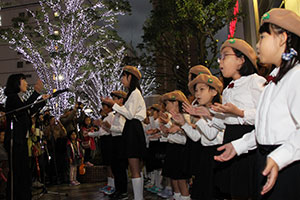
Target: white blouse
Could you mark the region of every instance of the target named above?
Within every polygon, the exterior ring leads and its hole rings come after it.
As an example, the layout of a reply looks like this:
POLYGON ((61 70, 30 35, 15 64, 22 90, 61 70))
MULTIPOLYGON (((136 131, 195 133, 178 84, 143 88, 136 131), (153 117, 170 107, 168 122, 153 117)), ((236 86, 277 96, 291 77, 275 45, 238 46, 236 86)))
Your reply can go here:
MULTIPOLYGON (((186 140, 186 135, 180 132, 179 132, 172 134, 168 134, 167 139, 169 143, 182 144, 182 145, 186 144, 187 138, 186 140)), ((190 123, 190 115, 186 114, 183 114, 186 121, 186 122, 190 123)), ((164 125, 168 128, 170 128, 172 125, 172 121, 170 120, 168 124, 164 125)), ((169 116, 173 116, 169 113, 168 114, 169 116)))
MULTIPOLYGON (((300 89, 298 88, 300 85, 300 63, 292 69, 276 84, 272 82, 267 85, 260 99, 256 116, 255 126, 255 130, 247 134, 242 138, 232 143, 238 155, 248 152, 248 150, 255 148, 257 144, 268 145, 282 145, 268 155, 270 157, 277 163, 280 169, 281 169, 295 161, 300 160, 300 105, 299 107, 300 99, 300 89)), ((275 68, 270 75, 276 76, 280 68, 275 68)))
POLYGON ((118 113, 115 113, 111 126, 110 130, 113 137, 117 136, 121 136, 123 131, 123 130, 126 120, 123 116, 118 113))
POLYGON ((127 120, 137 119, 141 121, 143 121, 146 117, 146 107, 145 102, 142 96, 140 91, 136 88, 130 95, 129 97, 123 106, 119 106, 119 105, 115 103, 112 108, 117 112, 124 116, 127 120))
MULTIPOLYGON (((159 127, 160 123, 158 117, 155 121, 153 117, 154 116, 150 116, 149 118, 150 124, 148 125, 150 125, 149 129, 159 129, 159 127)), ((149 138, 149 141, 157 141, 160 139, 158 138, 149 138)), ((147 137, 150 137, 150 135, 147 135, 147 137)))
POLYGON ((217 127, 223 127, 222 123, 234 125, 236 124, 247 125, 254 125, 255 121, 256 109, 258 105, 259 98, 262 92, 264 87, 264 83, 266 82, 265 78, 256 74, 253 74, 248 76, 243 76, 236 80, 231 81, 230 84, 233 83, 235 87, 231 88, 225 88, 223 92, 222 98, 223 104, 230 103, 234 104, 236 106, 240 109, 244 111, 244 117, 239 117, 235 115, 229 114, 224 114, 219 117, 214 117, 210 124, 211 125, 217 127))
MULTIPOLYGON (((91 137, 98 137, 108 135, 112 134, 110 133, 112 132, 107 132, 107 131, 100 127, 99 131, 94 132, 90 132, 87 134, 91 137)), ((103 122, 107 121, 110 124, 112 124, 114 118, 114 114, 115 113, 111 112, 103 119, 103 122)))
POLYGON ((223 141, 224 131, 213 127, 209 126, 207 121, 203 118, 200 118, 196 123, 197 128, 195 130, 190 124, 186 123, 182 126, 183 131, 184 130, 188 137, 189 137, 195 142, 200 140, 201 138, 201 144, 204 146, 211 146, 215 145, 222 144, 223 141))

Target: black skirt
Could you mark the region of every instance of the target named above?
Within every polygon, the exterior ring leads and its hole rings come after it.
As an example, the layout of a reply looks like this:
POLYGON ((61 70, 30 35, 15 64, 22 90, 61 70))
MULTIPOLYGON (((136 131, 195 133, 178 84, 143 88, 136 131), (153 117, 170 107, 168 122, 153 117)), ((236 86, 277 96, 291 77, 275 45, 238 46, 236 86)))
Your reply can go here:
POLYGON ((258 149, 256 153, 256 165, 255 169, 256 179, 255 181, 256 185, 255 190, 256 188, 256 199, 261 200, 293 200, 300 199, 300 191, 299 187, 300 183, 300 161, 295 162, 289 165, 280 171, 279 171, 277 179, 275 184, 273 188, 269 192, 262 196, 260 193, 262 189, 264 184, 266 183, 267 177, 263 176, 261 172, 264 170, 266 163, 267 155, 277 148, 280 145, 258 145, 258 149))
POLYGON ((163 166, 162 175, 166 177, 168 177, 175 180, 189 179, 191 176, 188 171, 186 171, 187 168, 185 164, 189 162, 187 154, 188 154, 186 147, 186 145, 178 144, 174 144, 168 143, 167 145, 165 161, 163 166))
POLYGON ((112 136, 110 135, 105 135, 100 137, 100 145, 102 160, 103 165, 109 165, 111 164, 112 152, 112 136))
POLYGON ((189 138, 187 138, 187 146, 189 153, 189 155, 188 155, 190 158, 189 171, 191 175, 198 176, 199 173, 201 173, 201 165, 203 164, 201 160, 203 159, 201 157, 202 153, 202 149, 203 147, 200 140, 196 142, 193 141, 189 138))
MULTIPOLYGON (((245 154, 240 155, 235 157, 229 161, 220 164, 219 169, 219 175, 217 184, 221 192, 225 194, 229 195, 234 198, 254 198, 254 177, 255 155, 255 149, 245 154)), ((254 128, 254 126, 246 125, 226 125, 223 144, 229 143, 234 140, 241 138, 245 134, 252 131, 254 128)))
POLYGON ((144 131, 142 124, 138 119, 134 119, 130 120, 126 119, 126 120, 122 134, 123 146, 123 156, 127 158, 137 158, 144 159, 146 156, 146 143, 144 131))
POLYGON ((147 157, 146 164, 147 172, 150 172, 154 170, 161 169, 162 167, 163 159, 162 155, 163 149, 163 145, 161 142, 157 141, 150 141, 149 143, 149 147, 147 153, 147 157))

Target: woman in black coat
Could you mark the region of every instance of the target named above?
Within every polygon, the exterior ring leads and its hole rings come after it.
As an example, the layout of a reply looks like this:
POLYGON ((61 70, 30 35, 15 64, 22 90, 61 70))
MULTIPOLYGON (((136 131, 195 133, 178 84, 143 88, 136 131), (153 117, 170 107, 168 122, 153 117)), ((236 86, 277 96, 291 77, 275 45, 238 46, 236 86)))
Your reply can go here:
MULTIPOLYGON (((27 136, 31 128, 31 116, 36 112, 43 106, 45 105, 45 101, 37 105, 26 108, 28 109, 23 109, 13 113, 14 114, 7 114, 7 128, 5 136, 5 146, 7 151, 10 155, 10 143, 11 135, 13 135, 12 162, 12 167, 10 165, 10 173, 12 168, 13 175, 13 199, 20 200, 27 200, 31 199, 31 172, 29 166, 28 148, 27 141, 27 136), (13 128, 11 131, 11 121, 13 121, 13 128)), ((34 102, 38 98, 43 87, 42 81, 38 80, 34 87, 34 91, 32 95, 26 101, 22 99, 21 93, 25 93, 27 90, 27 83, 24 74, 13 74, 8 78, 5 90, 4 92, 7 97, 5 109, 7 113, 14 110, 30 104, 34 102)), ((11 199, 11 186, 11 177, 9 173, 7 196, 7 199, 11 199)), ((49 95, 43 95, 43 99, 49 98, 49 95)))

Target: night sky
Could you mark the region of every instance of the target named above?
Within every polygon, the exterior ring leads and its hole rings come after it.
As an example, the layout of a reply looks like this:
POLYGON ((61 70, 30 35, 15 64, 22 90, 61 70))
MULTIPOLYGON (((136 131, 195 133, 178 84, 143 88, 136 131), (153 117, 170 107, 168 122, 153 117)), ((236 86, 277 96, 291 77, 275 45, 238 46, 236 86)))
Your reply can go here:
POLYGON ((142 38, 143 32, 142 28, 145 21, 149 16, 152 8, 152 6, 149 1, 150 0, 129 0, 129 1, 131 5, 132 14, 130 15, 120 16, 119 18, 119 22, 117 28, 117 30, 120 36, 128 43, 132 42, 134 48, 137 44, 142 42, 142 38))

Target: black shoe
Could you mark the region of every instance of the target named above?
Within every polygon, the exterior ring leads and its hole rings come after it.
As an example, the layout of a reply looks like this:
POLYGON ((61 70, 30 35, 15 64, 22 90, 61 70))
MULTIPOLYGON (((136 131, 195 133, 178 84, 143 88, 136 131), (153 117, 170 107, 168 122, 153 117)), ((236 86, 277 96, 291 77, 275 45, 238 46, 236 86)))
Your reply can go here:
POLYGON ((117 198, 120 194, 120 192, 118 191, 116 191, 112 194, 111 194, 107 196, 111 199, 116 199, 116 196, 117 198))
POLYGON ((126 193, 121 193, 118 198, 120 200, 127 200, 128 198, 128 194, 126 193))
POLYGON ((116 192, 110 195, 109 196, 110 199, 115 200, 127 200, 128 198, 128 194, 126 193, 121 193, 117 191, 116 192))

